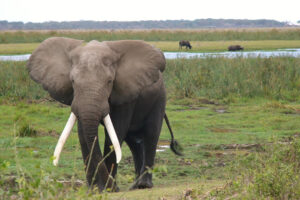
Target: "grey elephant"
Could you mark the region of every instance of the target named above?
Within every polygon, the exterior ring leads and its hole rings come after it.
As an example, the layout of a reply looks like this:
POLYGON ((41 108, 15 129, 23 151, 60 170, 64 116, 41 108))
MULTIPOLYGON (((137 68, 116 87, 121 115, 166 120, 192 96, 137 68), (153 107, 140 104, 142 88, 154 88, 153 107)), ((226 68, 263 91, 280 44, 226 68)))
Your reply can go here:
POLYGON ((162 73, 166 64, 163 53, 152 46, 142 41, 106 41, 102 42, 94 41, 85 44, 80 40, 58 37, 46 39, 33 53, 26 65, 32 79, 41 84, 55 100, 71 106, 71 115, 56 147, 54 164, 57 165, 61 150, 77 119, 78 135, 81 147, 82 155, 86 170, 87 181, 90 186, 97 185, 100 191, 109 188, 114 191, 118 190, 115 181, 118 164, 121 158, 121 146, 124 140, 128 145, 133 155, 135 165, 136 180, 131 189, 153 187, 152 175, 148 172, 148 168, 153 168, 155 155, 163 120, 164 117, 172 135, 171 148, 177 155, 181 154, 176 148, 177 143, 174 138, 165 113, 166 96, 162 73), (101 151, 98 140, 98 127, 100 123, 105 126, 105 136, 104 155, 101 151), (110 152, 113 145, 115 153, 110 152))

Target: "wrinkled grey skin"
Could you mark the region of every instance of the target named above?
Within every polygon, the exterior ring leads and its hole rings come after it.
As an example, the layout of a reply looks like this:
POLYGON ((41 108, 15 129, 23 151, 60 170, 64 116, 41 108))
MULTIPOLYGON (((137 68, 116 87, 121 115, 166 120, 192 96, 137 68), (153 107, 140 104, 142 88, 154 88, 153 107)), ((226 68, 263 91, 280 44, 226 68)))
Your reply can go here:
POLYGON ((162 76, 165 66, 165 59, 161 51, 141 41, 118 41, 104 42, 92 41, 84 45, 83 41, 66 38, 55 38, 46 39, 32 54, 27 64, 31 78, 42 85, 54 99, 71 107, 78 120, 78 134, 84 163, 86 168, 94 140, 96 141, 92 154, 90 166, 86 174, 89 185, 96 184, 101 192, 106 186, 116 191, 117 187, 113 179, 108 176, 110 172, 114 178, 117 172, 116 158, 114 153, 109 154, 108 158, 101 164, 97 173, 96 168, 98 164, 110 151, 111 142, 105 129, 105 136, 104 155, 101 151, 98 140, 98 125, 103 123, 102 119, 109 113, 121 145, 124 140, 128 144, 134 158, 137 181, 133 188, 149 188, 153 187, 151 174, 146 172, 148 168, 152 168, 154 164, 155 153, 165 111, 166 96, 162 76), (95 173, 95 181, 91 180, 95 173))

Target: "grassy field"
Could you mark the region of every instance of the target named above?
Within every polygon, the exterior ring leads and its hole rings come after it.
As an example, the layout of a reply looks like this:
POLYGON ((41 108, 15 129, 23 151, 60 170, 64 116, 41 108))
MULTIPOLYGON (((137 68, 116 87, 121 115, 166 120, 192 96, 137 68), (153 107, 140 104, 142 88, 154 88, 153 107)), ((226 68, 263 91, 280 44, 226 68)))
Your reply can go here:
MULTIPOLYGON (((176 137, 184 148, 184 157, 178 157, 172 154, 169 149, 157 154, 155 167, 153 171, 155 188, 151 190, 128 192, 134 178, 133 160, 126 145, 123 146, 123 158, 119 168, 118 183, 122 192, 116 194, 108 195, 109 199, 117 198, 136 199, 146 195, 146 199, 157 199, 161 197, 179 199, 184 191, 191 190, 197 191, 200 195, 223 185, 238 174, 230 171, 238 165, 233 161, 241 156, 246 156, 256 151, 257 145, 271 141, 272 137, 294 136, 300 130, 299 115, 287 113, 287 110, 295 111, 300 109, 300 105, 296 103, 269 102, 264 100, 255 100, 246 104, 217 105, 199 104, 191 106, 185 106, 169 104, 166 111, 170 117, 176 137)), ((79 144, 75 128, 64 149, 59 167, 52 166, 51 157, 59 135, 68 117, 69 108, 63 108, 55 103, 47 103, 32 104, 24 102, 20 102, 15 105, 4 104, 0 106, 1 148, 0 158, 1 168, 1 193, 3 198, 16 193, 25 198, 67 198, 82 197, 86 195, 85 179, 79 144), (31 128, 37 131, 37 137, 14 137, 24 124, 29 124, 31 128)), ((171 137, 164 126, 160 140, 163 144, 171 137)), ((99 130, 100 141, 103 141, 103 131, 99 130)))
MULTIPOLYGON (((191 41, 192 49, 187 51, 185 48, 179 49, 179 45, 177 41, 152 41, 146 42, 164 51, 173 52, 183 51, 192 52, 214 52, 227 51, 228 46, 233 45, 239 44, 239 45, 243 46, 245 51, 262 50, 274 50, 286 48, 300 48, 300 40, 261 40, 257 41, 191 41)), ((0 44, 0 55, 30 54, 35 48, 37 48, 40 43, 11 43, 7 44, 0 44)))
MULTIPOLYGON (((59 167, 54 167, 51 159, 55 145, 70 112, 70 108, 49 100, 48 95, 30 79, 25 69, 25 62, 0 62, 0 199, 18 198, 29 199, 137 199, 227 199, 300 199, 299 185, 300 143, 298 139, 300 130, 300 94, 300 58, 278 58, 194 59, 188 60, 184 59, 168 60, 164 74, 168 96, 167 112, 177 139, 184 148, 184 157, 175 156, 169 149, 157 154, 153 176, 154 188, 149 190, 128 191, 134 180, 133 161, 127 146, 123 145, 123 157, 120 165, 117 180, 122 192, 101 194, 87 192, 84 172, 78 139, 75 128, 64 149, 59 167), (20 133, 27 135, 21 138, 20 133), (34 136, 28 136, 31 132, 34 136)), ((160 144, 166 144, 170 136, 164 124, 160 139, 160 144)), ((99 129, 100 144, 103 148, 103 129, 99 129)))
POLYGON ((242 45, 245 49, 245 51, 262 50, 274 50, 282 48, 300 48, 300 28, 266 28, 264 29, 224 29, 190 30, 117 30, 107 31, 93 30, 85 31, 86 30, 61 31, 0 31, 0 55, 19 54, 31 53, 38 45, 42 41, 50 37, 67 37, 84 40, 86 42, 93 40, 104 41, 129 39, 138 40, 143 40, 159 48, 164 51, 185 51, 185 49, 181 50, 179 48, 178 42, 181 40, 190 40, 193 47, 189 52, 210 52, 227 51, 228 46, 237 44, 242 45))
POLYGON ((240 41, 273 40, 300 40, 300 28, 263 28, 259 29, 209 29, 193 30, 195 29, 187 30, 110 30, 93 30, 51 31, 0 31, 0 43, 38 43, 49 37, 58 36, 68 37, 85 40, 86 42, 94 39, 99 41, 108 40, 135 39, 150 41, 178 41, 182 40, 199 41, 240 41))
MULTIPOLYGON (((300 99, 299 91, 300 87, 300 58, 283 57, 273 58, 239 58, 233 59, 219 58, 197 59, 185 59, 167 60, 167 66, 164 75, 169 100, 179 101, 186 98, 196 101, 202 98, 206 98, 223 102, 233 102, 240 99, 245 99, 258 97, 276 100, 296 101, 300 99)), ((25 68, 25 62, 0 62, 0 99, 13 101, 26 100, 39 100, 47 97, 47 95, 40 86, 31 80, 25 68)))

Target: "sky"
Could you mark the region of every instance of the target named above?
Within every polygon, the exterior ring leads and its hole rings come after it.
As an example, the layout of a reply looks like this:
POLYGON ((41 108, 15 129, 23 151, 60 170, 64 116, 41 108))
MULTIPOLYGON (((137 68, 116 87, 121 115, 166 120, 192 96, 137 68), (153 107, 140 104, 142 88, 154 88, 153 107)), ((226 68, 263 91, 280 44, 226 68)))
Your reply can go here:
POLYGON ((208 18, 221 19, 272 19, 280 21, 295 23, 300 20, 300 0, 180 0, 124 0, 57 0, 0 0, 0 20, 30 22, 61 21, 74 21, 83 20, 106 21, 129 21, 152 20, 178 20, 182 19, 187 20, 204 19, 208 18))

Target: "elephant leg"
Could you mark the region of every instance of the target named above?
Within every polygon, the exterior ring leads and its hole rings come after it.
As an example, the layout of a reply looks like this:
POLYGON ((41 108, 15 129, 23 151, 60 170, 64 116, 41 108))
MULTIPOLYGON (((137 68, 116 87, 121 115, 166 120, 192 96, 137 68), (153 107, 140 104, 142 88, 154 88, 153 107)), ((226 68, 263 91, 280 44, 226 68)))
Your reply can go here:
POLYGON ((153 169, 156 151, 158 141, 161 129, 163 118, 163 113, 159 112, 155 112, 151 115, 149 117, 145 125, 139 135, 141 135, 144 137, 142 139, 136 138, 134 139, 132 144, 130 148, 133 149, 133 155, 135 159, 136 172, 138 176, 135 183, 131 189, 136 189, 151 188, 153 187, 152 178, 152 174, 149 170, 153 169))
MULTIPOLYGON (((123 106, 117 106, 111 107, 111 111, 110 115, 120 144, 121 146, 127 134, 129 127, 131 119, 133 113, 134 103, 123 106)), ((105 161, 108 171, 113 179, 114 179, 117 172, 118 165, 116 162, 116 158, 115 151, 111 152, 111 148, 112 144, 109 137, 107 132, 105 128, 105 138, 104 153, 104 157, 106 157, 105 161)))
POLYGON ((130 149, 132 153, 135 165, 136 180, 139 177, 143 167, 145 164, 145 152, 144 143, 144 139, 140 137, 137 137, 135 133, 133 133, 129 132, 125 140, 130 149))

